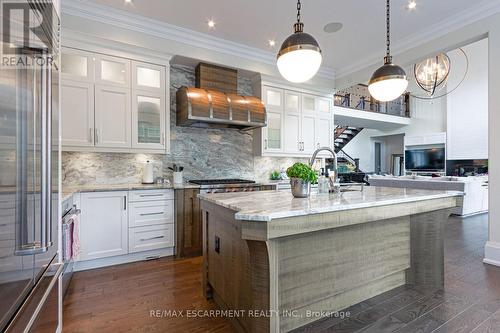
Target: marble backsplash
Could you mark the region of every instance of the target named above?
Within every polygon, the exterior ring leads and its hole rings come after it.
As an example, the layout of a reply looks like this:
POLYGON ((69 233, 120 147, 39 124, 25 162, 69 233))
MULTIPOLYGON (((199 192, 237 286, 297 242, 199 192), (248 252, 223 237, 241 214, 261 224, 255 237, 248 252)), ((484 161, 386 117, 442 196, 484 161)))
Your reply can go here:
MULTIPOLYGON (((271 172, 287 167, 301 159, 283 158, 255 157, 252 150, 253 140, 252 132, 245 132, 232 129, 205 129, 176 126, 176 90, 181 86, 195 86, 195 75, 194 68, 182 65, 172 65, 170 76, 171 85, 170 92, 171 142, 171 155, 142 154, 98 153, 63 152, 62 157, 63 185, 139 183, 142 178, 142 166, 148 160, 154 163, 155 176, 171 177, 171 173, 168 167, 175 163, 184 166, 184 179, 223 178, 239 178, 261 180, 268 180, 271 172)), ((250 79, 239 76, 238 81, 238 93, 242 95, 253 95, 252 87, 250 79)))

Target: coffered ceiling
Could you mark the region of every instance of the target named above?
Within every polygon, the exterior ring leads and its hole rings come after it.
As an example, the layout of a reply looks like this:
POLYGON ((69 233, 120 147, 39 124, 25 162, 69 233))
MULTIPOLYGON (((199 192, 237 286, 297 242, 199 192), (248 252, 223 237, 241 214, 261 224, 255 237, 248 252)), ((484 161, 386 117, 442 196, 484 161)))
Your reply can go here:
MULTIPOLYGON (((264 53, 275 54, 282 42, 291 32, 296 15, 296 2, 291 0, 133 0, 129 3, 123 0, 86 0, 153 19, 256 48, 264 53), (215 29, 210 29, 207 23, 210 18, 215 21, 215 29), (272 48, 267 43, 272 39, 276 41, 276 45, 272 48)), ((302 19, 305 25, 305 31, 317 38, 323 50, 324 66, 335 70, 340 75, 360 66, 370 64, 383 57, 385 46, 385 0, 302 0, 302 19), (329 22, 340 22, 344 25, 340 31, 333 33, 325 33, 322 28, 329 22)), ((394 51, 402 50, 494 13, 500 10, 500 0, 416 0, 417 6, 413 11, 407 8, 408 0, 392 0, 392 31, 394 51)))

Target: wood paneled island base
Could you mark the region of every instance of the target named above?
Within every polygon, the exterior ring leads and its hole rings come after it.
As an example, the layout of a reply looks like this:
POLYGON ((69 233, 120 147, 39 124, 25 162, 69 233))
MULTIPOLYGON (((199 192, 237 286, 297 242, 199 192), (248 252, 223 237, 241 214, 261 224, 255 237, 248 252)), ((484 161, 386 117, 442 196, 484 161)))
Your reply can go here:
POLYGON ((204 288, 206 297, 212 297, 221 308, 231 310, 227 315, 240 332, 287 332, 328 316, 349 315, 338 311, 405 284, 440 287, 444 285, 443 225, 461 197, 456 192, 428 191, 368 187, 364 192, 345 193, 340 197, 319 196, 306 199, 293 199, 289 193, 272 191, 242 194, 209 194, 200 196, 203 215, 204 288), (260 200, 266 201, 260 209, 254 203, 260 200))

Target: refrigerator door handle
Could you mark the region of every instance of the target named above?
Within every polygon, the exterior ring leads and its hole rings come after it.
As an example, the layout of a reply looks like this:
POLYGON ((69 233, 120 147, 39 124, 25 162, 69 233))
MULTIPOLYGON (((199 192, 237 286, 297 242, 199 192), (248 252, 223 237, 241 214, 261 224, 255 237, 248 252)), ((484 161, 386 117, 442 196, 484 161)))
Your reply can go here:
MULTIPOLYGON (((36 74, 40 75, 40 85, 39 90, 35 90, 32 101, 34 106, 38 106, 41 117, 40 150, 40 239, 36 241, 36 236, 34 242, 27 242, 24 236, 16 246, 15 256, 27 256, 47 252, 49 246, 50 230, 47 219, 50 215, 51 204, 48 199, 51 195, 51 187, 48 176, 50 178, 50 160, 49 156, 51 149, 49 146, 51 139, 47 136, 51 132, 47 109, 48 102, 47 85, 48 81, 47 68, 45 66, 36 70, 34 77, 34 82, 36 82, 36 74)), ((19 220, 15 223, 21 225, 26 223, 26 214, 18 214, 19 220)), ((42 55, 35 55, 34 59, 43 57, 42 63, 47 61, 46 54, 42 55)), ((25 205, 20 210, 26 210, 25 205)), ((24 141, 23 145, 29 144, 24 141)))
POLYGON ((46 108, 45 112, 47 116, 46 121, 47 135, 46 156, 46 160, 41 162, 46 164, 46 172, 47 176, 45 189, 46 193, 46 215, 45 222, 46 242, 45 246, 50 248, 53 244, 52 237, 52 195, 52 97, 52 68, 50 56, 45 53, 45 61, 44 72, 46 73, 45 88, 43 93, 46 99, 46 108))

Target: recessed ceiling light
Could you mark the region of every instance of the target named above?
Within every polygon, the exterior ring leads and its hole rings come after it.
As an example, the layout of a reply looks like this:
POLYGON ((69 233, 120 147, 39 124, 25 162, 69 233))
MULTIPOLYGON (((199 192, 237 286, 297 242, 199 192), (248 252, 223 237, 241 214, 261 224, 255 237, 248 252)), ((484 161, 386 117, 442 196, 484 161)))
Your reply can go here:
POLYGON ((326 24, 323 29, 325 33, 333 33, 337 32, 342 29, 343 25, 342 23, 338 22, 331 22, 327 24, 326 24))
POLYGON ((269 41, 268 39, 268 44, 270 47, 274 47, 276 44, 275 40, 274 39, 270 39, 269 41))
POLYGON ((124 0, 125 2, 125 3, 129 4, 132 3, 132 0, 124 0))
POLYGON ((208 27, 212 29, 215 28, 216 23, 215 22, 213 19, 209 19, 207 23, 208 27))
POLYGON ((409 1, 407 7, 407 8, 411 10, 415 9, 417 5, 416 1, 412 0, 413 1, 409 1))

